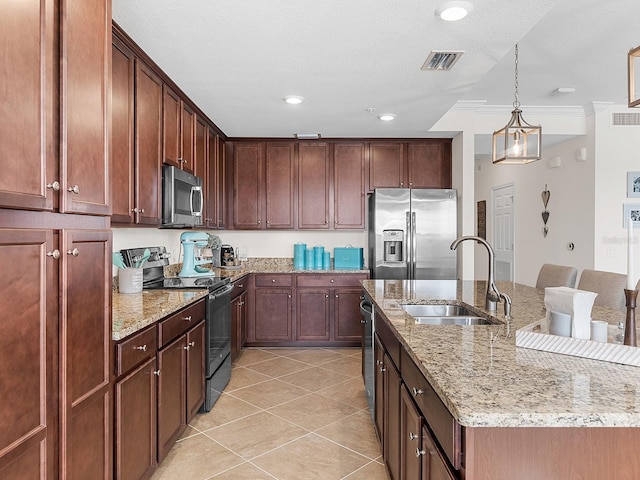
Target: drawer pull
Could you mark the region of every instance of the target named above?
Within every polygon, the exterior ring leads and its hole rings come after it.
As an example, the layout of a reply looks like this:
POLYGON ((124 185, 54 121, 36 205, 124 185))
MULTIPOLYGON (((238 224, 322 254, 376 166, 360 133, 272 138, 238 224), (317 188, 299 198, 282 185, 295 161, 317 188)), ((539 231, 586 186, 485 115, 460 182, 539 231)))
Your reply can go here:
POLYGON ((153 373, 154 375, 159 376, 160 374, 160 369, 156 370, 154 370, 153 373))
POLYGON ((274 283, 277 281, 274 279, 271 280, 273 284, 274 283))
POLYGON ((331 278, 330 283, 334 283, 335 281, 336 280, 332 279, 331 278))
POLYGON ((363 319, 360 320, 361 324, 365 324, 367 322, 363 319))
POLYGON ((418 448, 416 448, 416 457, 419 457, 426 454, 426 452, 425 450, 421 450, 418 448))
POLYGON ((237 287, 240 288, 244 288, 244 285, 242 284, 238 284, 237 287))
POLYGON ((189 316, 183 317, 183 320, 190 322, 191 322, 192 318, 192 317, 190 314, 189 316))
POLYGON ((133 348, 136 350, 139 350, 145 352, 146 352, 147 348, 147 345, 145 344, 141 346, 137 346, 133 348))
POLYGON ((418 438, 418 434, 414 434, 413 432, 409 432, 409 440, 412 441, 418 438))
POLYGON ((418 389, 414 387, 413 386, 412 391, 413 395, 415 396, 420 395, 424 393, 424 390, 419 388, 418 389))

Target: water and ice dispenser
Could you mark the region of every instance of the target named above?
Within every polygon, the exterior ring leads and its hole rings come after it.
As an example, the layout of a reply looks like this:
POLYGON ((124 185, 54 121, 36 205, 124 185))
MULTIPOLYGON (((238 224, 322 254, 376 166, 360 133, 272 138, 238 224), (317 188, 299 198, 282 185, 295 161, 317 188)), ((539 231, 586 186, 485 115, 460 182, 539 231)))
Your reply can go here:
POLYGON ((384 254, 383 262, 400 262, 404 261, 403 255, 404 237, 404 230, 383 230, 384 254))

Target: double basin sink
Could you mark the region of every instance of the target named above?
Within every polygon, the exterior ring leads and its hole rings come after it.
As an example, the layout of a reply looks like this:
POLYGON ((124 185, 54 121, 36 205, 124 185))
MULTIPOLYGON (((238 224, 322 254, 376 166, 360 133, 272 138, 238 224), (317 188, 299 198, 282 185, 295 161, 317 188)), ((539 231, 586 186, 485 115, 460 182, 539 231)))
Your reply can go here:
POLYGON ((417 324, 434 325, 487 325, 499 323, 496 321, 480 316, 476 313, 461 305, 449 304, 406 304, 402 306, 406 313, 414 317, 417 324))

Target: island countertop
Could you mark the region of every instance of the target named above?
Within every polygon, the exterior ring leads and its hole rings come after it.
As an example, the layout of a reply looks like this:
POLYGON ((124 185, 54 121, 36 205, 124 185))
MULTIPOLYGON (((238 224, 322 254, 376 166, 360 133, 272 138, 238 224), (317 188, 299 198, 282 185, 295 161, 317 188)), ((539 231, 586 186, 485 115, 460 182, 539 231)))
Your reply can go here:
MULTIPOLYGON (((544 291, 510 282, 498 282, 499 290, 510 295, 513 302, 512 321, 501 325, 455 326, 416 325, 413 319, 400 308, 403 303, 436 303, 447 300, 466 304, 484 313, 485 282, 382 280, 366 280, 361 283, 376 306, 376 322, 386 319, 400 341, 457 421, 467 427, 640 427, 640 368, 540 351, 515 346, 515 330, 544 318, 544 291)), ((624 311, 594 306, 591 317, 615 324, 624 318, 624 311)), ((498 304, 496 317, 503 321, 502 304, 498 304)))

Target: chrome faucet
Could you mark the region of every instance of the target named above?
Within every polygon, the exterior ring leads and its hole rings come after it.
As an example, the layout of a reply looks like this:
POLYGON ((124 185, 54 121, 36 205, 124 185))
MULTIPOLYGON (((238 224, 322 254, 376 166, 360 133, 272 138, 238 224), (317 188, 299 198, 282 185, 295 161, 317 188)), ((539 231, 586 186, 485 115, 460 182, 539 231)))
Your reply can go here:
POLYGON ((485 239, 475 236, 463 236, 456 239, 450 246, 451 250, 456 250, 459 244, 466 240, 473 240, 483 245, 487 249, 488 255, 488 278, 486 288, 485 308, 490 312, 495 312, 497 309, 497 304, 501 299, 504 300, 504 311, 506 319, 511 319, 511 307, 512 303, 511 299, 507 294, 499 292, 495 283, 494 275, 495 265, 495 255, 492 247, 485 239))

